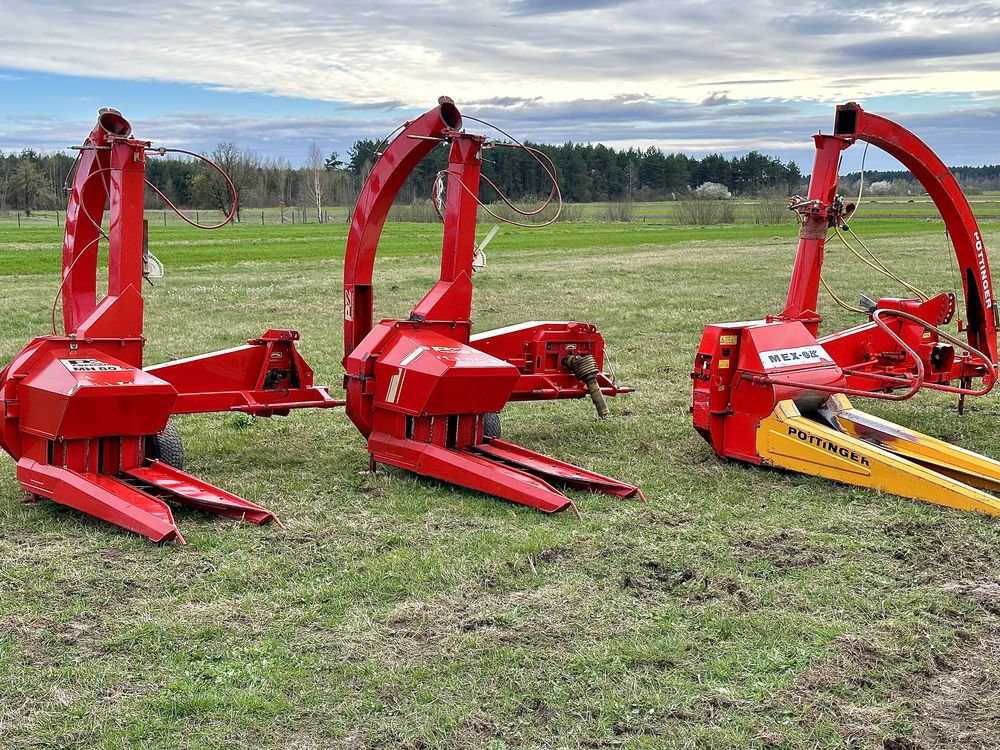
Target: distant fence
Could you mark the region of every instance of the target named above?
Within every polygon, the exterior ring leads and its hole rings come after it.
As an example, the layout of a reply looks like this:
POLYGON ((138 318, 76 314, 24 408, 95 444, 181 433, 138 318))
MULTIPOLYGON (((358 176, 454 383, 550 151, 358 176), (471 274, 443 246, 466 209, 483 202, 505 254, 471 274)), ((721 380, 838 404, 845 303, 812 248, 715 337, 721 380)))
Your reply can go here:
MULTIPOLYGON (((610 209, 620 204, 612 203, 566 203, 559 222, 608 222, 663 224, 684 224, 683 201, 658 201, 631 203, 627 216, 615 216, 610 209)), ((244 208, 237 226, 343 224, 349 221, 351 209, 343 206, 334 206, 323 210, 321 220, 314 209, 294 207, 244 208)), ((862 216, 867 219, 937 220, 939 216, 934 204, 927 200, 882 198, 868 200, 863 203, 862 216)), ((792 213, 784 210, 784 201, 735 199, 724 203, 731 205, 734 223, 790 223, 794 221, 792 213), (776 208, 775 215, 761 216, 761 210, 766 204, 776 208)), ((32 211, 30 216, 22 211, 0 211, 0 226, 24 228, 61 228, 65 220, 65 210, 32 211)), ((439 218, 430 200, 393 206, 387 219, 391 222, 437 223, 439 218)), ((974 211, 979 221, 994 222, 1000 220, 1000 196, 976 197, 973 202, 974 211)), ((145 210, 145 217, 152 226, 183 226, 185 221, 168 209, 145 210)), ((188 209, 184 214, 196 223, 212 225, 221 222, 224 217, 218 210, 188 209)), ((491 203, 491 211, 507 218, 520 219, 505 206, 491 203)), ((478 221, 493 223, 495 219, 480 208, 478 221)), ((550 208, 546 213, 535 218, 540 220, 549 218, 553 212, 550 208)))
MULTIPOLYGON (((260 209, 248 208, 241 210, 239 225, 290 225, 346 222, 349 217, 349 209, 342 207, 335 207, 323 211, 321 218, 314 209, 272 208, 260 209)), ((22 211, 9 210, 0 214, 0 222, 20 228, 43 227, 63 227, 65 220, 65 210, 39 210, 31 211, 30 215, 22 211)), ((145 217, 151 225, 165 226, 184 225, 184 220, 170 210, 145 210, 145 217)), ((192 209, 184 211, 185 216, 197 223, 208 224, 216 224, 223 220, 224 216, 221 212, 213 210, 192 209)))

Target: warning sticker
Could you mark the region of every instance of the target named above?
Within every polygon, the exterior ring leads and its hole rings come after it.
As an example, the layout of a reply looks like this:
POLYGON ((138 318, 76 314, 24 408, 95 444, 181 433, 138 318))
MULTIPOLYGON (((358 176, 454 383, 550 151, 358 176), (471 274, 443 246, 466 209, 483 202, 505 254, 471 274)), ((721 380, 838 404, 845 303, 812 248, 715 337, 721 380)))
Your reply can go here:
POLYGON ((108 363, 95 359, 90 358, 88 359, 66 359, 60 360, 69 371, 74 372, 112 372, 125 370, 125 368, 108 363))
POLYGON ((763 367, 767 369, 790 366, 815 365, 833 361, 829 354, 820 345, 816 345, 761 352, 760 356, 763 367))

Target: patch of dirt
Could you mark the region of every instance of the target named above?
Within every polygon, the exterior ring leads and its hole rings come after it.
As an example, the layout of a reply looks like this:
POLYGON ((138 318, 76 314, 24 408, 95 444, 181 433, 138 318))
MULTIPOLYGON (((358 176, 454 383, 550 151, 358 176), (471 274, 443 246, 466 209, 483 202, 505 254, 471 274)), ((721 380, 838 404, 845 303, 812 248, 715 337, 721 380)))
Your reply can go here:
MULTIPOLYGON (((942 588, 946 591, 965 596, 971 599, 988 612, 992 614, 1000 615, 1000 581, 978 581, 966 579, 947 583, 942 588)), ((1000 646, 1000 640, 997 645, 1000 646)))
POLYGON ((666 528, 673 528, 686 526, 696 520, 694 516, 689 514, 665 511, 657 509, 651 505, 643 505, 640 511, 641 516, 636 523, 649 524, 654 524, 666 528))
POLYGON ((792 686, 793 692, 807 694, 837 688, 846 684, 863 688, 869 687, 874 683, 869 675, 878 669, 880 663, 891 657, 883 652, 873 638, 855 634, 845 634, 833 640, 836 650, 832 656, 809 667, 794 680, 792 686))
POLYGON ((886 673, 892 671, 893 665, 907 659, 916 645, 902 642, 892 631, 863 633, 848 633, 838 637, 832 643, 834 650, 830 656, 813 664, 796 677, 779 696, 780 702, 798 705, 802 713, 802 722, 809 727, 832 724, 843 737, 845 748, 881 748, 885 737, 885 729, 905 707, 905 698, 897 697, 911 690, 917 675, 893 674, 898 695, 880 696, 877 701, 866 695, 870 690, 886 680, 886 673))
POLYGON ((100 657, 110 652, 105 642, 105 634, 95 618, 80 616, 62 622, 48 617, 40 617, 29 619, 14 616, 0 621, 0 626, 12 637, 18 639, 26 653, 30 654, 31 663, 36 667, 58 664, 70 653, 74 659, 84 657, 100 657))
POLYGON ((745 539, 736 547, 736 555, 741 561, 751 563, 764 560, 780 571, 791 570, 816 566, 825 562, 827 558, 826 549, 812 545, 801 531, 783 529, 770 536, 753 539, 745 539))
POLYGON ((690 567, 676 568, 659 560, 649 559, 640 562, 638 568, 625 570, 622 575, 621 587, 636 596, 644 598, 658 594, 668 594, 680 598, 686 603, 699 603, 727 597, 734 599, 739 609, 746 611, 756 609, 759 605, 756 596, 738 581, 727 576, 711 576, 704 572, 690 567))
POLYGON ((566 598, 557 589, 547 587, 535 590, 505 592, 501 594, 468 593, 457 597, 442 596, 431 600, 400 603, 389 615, 376 645, 381 656, 400 664, 414 663, 442 654, 455 647, 453 640, 467 633, 486 632, 491 640, 500 643, 514 643, 527 639, 534 645, 563 639, 567 628, 575 626, 576 610, 552 605, 566 598))
MULTIPOLYGON (((940 581, 961 571, 961 574, 977 578, 984 578, 993 575, 1000 565, 1000 550, 994 546, 971 543, 968 537, 960 533, 948 521, 928 524, 907 521, 885 525, 881 531, 882 538, 894 547, 890 552, 894 559, 900 561, 908 573, 912 572, 919 581, 940 581)), ((879 554, 885 554, 886 548, 881 541, 873 551, 879 554)))
POLYGON ((987 619, 982 635, 970 641, 953 657, 951 667, 934 676, 925 686, 921 694, 914 702, 918 716, 914 738, 911 745, 893 744, 893 750, 943 750, 948 747, 974 750, 1000 747, 1000 638, 996 635, 1000 621, 995 616, 1000 614, 1000 581, 959 580, 947 584, 942 588, 970 598, 992 616, 987 619))
POLYGON ((984 617, 975 623, 982 635, 959 640, 958 651, 945 654, 929 654, 926 665, 917 672, 897 675, 894 692, 874 705, 851 700, 850 693, 875 687, 878 676, 906 657, 906 646, 887 634, 845 634, 834 641, 837 650, 831 657, 811 666, 794 680, 785 694, 805 709, 806 722, 834 721, 849 747, 891 750, 986 750, 1000 747, 1000 639, 996 634, 1000 619, 1000 581, 959 580, 948 583, 942 588, 973 600, 982 608, 984 617), (912 712, 915 729, 912 736, 885 736, 884 728, 891 725, 898 713, 912 712))
POLYGON ((554 546, 540 551, 534 559, 539 562, 550 563, 554 562, 572 555, 572 550, 566 547, 554 546))
POLYGON ((920 714, 914 750, 937 750, 947 748, 995 748, 1000 746, 1000 641, 993 630, 972 643, 960 653, 953 669, 938 676, 931 682, 919 704, 920 714))
POLYGON ((397 655, 405 658, 411 649, 418 653, 426 646, 432 646, 438 644, 451 635, 462 632, 462 624, 468 615, 457 601, 450 606, 435 607, 433 603, 420 602, 400 605, 389 617, 386 623, 386 629, 391 643, 397 646, 397 655))

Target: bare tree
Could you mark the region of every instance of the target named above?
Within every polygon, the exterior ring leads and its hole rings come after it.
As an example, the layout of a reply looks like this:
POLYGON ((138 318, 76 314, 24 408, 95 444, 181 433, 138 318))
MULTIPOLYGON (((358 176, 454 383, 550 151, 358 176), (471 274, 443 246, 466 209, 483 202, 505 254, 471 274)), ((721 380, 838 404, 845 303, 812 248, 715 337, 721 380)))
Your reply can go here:
POLYGON ((308 193, 310 201, 316 208, 317 222, 323 222, 322 210, 326 177, 325 160, 316 142, 312 141, 310 145, 307 157, 306 167, 308 174, 308 193))
MULTIPOLYGON (((241 218, 240 211, 243 200, 255 187, 259 179, 261 171, 261 160, 257 155, 249 151, 242 151, 233 142, 224 142, 217 145, 211 155, 212 160, 229 176, 236 194, 237 204, 235 217, 238 222, 241 218)), ((195 178, 193 186, 195 195, 208 206, 227 214, 232 210, 232 195, 229 187, 214 170, 206 167, 195 178)))
POLYGON ((634 161, 630 159, 626 164, 624 173, 625 179, 625 188, 626 198, 629 202, 633 200, 638 187, 639 177, 639 172, 638 167, 634 161))
MULTIPOLYGON (((294 169, 286 162, 285 168, 279 180, 281 187, 281 201, 286 206, 293 206, 295 203, 295 196, 299 194, 299 185, 302 178, 300 170, 294 169)), ((282 222, 286 221, 282 213, 282 222)))
POLYGON ((283 224, 286 220, 285 211, 286 207, 291 206, 294 193, 294 180, 296 173, 287 160, 280 158, 265 158, 262 162, 262 172, 264 176, 262 183, 262 206, 277 206, 280 211, 280 220, 283 224))

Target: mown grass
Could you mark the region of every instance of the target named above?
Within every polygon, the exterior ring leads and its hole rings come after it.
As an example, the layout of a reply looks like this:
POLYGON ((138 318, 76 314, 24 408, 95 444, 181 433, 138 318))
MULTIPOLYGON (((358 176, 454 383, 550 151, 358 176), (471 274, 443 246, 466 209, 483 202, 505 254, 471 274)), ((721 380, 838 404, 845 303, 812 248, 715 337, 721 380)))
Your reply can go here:
MULTIPOLYGON (((920 729, 923 685, 994 624, 988 608, 947 585, 957 579, 994 580, 1000 575, 1000 526, 995 521, 815 479, 719 462, 690 426, 688 372, 704 323, 757 317, 781 308, 794 246, 794 228, 744 225, 709 229, 581 224, 534 231, 504 230, 489 250, 489 267, 476 278, 476 326, 479 330, 529 319, 580 319, 601 325, 619 377, 639 390, 613 402, 614 419, 600 423, 585 402, 510 405, 503 413, 506 435, 516 442, 642 485, 651 505, 575 493, 584 517, 548 516, 391 469, 369 476, 363 442, 341 412, 316 412, 254 422, 218 414, 179 418, 192 472, 278 511, 288 530, 240 525, 181 509, 176 516, 189 545, 160 547, 54 504, 24 505, 8 460, 0 473, 0 745, 12 748, 240 748, 873 747, 920 729)), ((167 265, 167 277, 147 290, 148 362, 230 346, 271 326, 295 327, 319 381, 337 387, 341 379, 340 290, 344 226, 228 228, 214 235, 151 227, 151 248, 167 265)), ((0 299, 0 359, 8 360, 35 334, 45 332, 57 279, 59 232, 1 230, 0 265, 7 293, 0 299)), ((390 225, 376 271, 379 314, 404 315, 436 276, 438 226, 390 225)), ((941 224, 858 220, 854 227, 922 289, 952 290, 941 224)), ((923 395, 900 406, 866 405, 872 412, 986 453, 1000 454, 994 397, 977 400, 962 418, 942 395, 923 395)), ((827 277, 847 296, 894 291, 830 246, 827 277)), ((853 322, 844 312, 830 310, 830 330, 853 322)))
MULTIPOLYGON (((347 224, 280 226, 258 226, 243 224, 210 233, 196 232, 187 226, 150 226, 152 251, 174 271, 198 267, 257 262, 281 266, 291 262, 336 260, 342 256, 348 230, 347 224)), ((787 249, 794 249, 794 227, 745 224, 710 226, 678 226, 667 224, 604 224, 589 222, 553 225, 542 230, 503 226, 503 240, 490 243, 490 256, 503 257, 537 251, 574 251, 598 247, 615 257, 643 247, 661 247, 696 241, 718 241, 735 245, 749 241, 772 241, 787 249)), ((0 226, 0 276, 59 273, 62 231, 59 227, 21 229, 0 226)), ((387 225, 379 251, 381 257, 413 257, 435 252, 440 246, 440 225, 398 223, 387 225)), ((870 237, 896 237, 902 226, 908 234, 942 235, 943 222, 872 218, 854 222, 870 237)))

